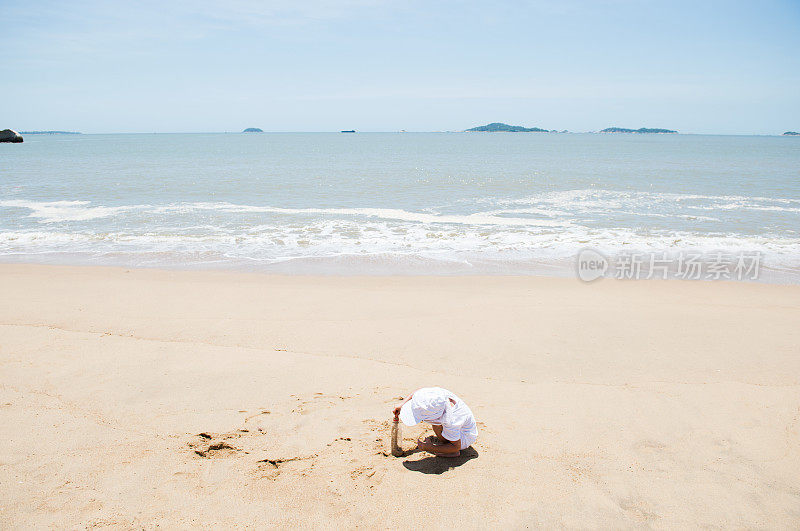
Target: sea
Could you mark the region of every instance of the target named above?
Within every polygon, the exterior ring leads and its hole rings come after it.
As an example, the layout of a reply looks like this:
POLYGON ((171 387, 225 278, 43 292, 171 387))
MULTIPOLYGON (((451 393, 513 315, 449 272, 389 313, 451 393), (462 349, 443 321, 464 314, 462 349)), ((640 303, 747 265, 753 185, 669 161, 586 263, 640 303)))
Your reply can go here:
MULTIPOLYGON (((714 261, 727 263, 731 279, 800 283, 800 141, 799 137, 621 134, 491 133, 402 133, 247 133, 27 135, 23 144, 0 144, 0 262, 171 268, 219 268, 294 274, 371 274, 446 275, 481 274, 576 276, 576 258, 587 249, 610 262, 671 260, 670 275, 676 276, 685 257, 695 256, 712 271, 714 261), (756 275, 733 279, 734 264, 744 255, 758 258, 756 275)), ((705 273, 697 279, 718 279, 705 273)))

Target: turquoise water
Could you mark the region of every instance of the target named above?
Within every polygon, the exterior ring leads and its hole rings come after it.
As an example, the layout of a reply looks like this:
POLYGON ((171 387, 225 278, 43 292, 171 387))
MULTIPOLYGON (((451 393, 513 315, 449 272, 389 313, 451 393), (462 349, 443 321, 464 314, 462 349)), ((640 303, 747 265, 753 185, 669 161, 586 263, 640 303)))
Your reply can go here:
POLYGON ((225 267, 301 273, 470 273, 569 274, 577 252, 587 246, 607 254, 632 251, 762 252, 764 270, 795 280, 800 272, 800 139, 787 137, 668 135, 401 133, 270 133, 266 134, 203 134, 27 136, 24 144, 0 144, 0 260, 169 267, 225 267))

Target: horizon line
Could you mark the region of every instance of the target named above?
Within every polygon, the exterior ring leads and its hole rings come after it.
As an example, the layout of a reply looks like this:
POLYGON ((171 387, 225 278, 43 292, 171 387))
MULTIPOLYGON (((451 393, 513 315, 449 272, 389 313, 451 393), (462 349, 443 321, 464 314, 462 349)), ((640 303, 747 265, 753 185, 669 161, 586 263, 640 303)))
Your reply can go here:
POLYGON ((794 136, 785 134, 788 130, 782 133, 702 133, 690 132, 656 133, 618 132, 552 130, 533 132, 483 131, 453 130, 365 130, 361 131, 356 129, 353 133, 343 130, 265 130, 257 132, 246 132, 238 130, 232 131, 142 131, 90 132, 57 130, 62 132, 51 133, 44 130, 15 131, 21 134, 39 136, 82 135, 100 135, 123 134, 139 135, 150 134, 244 134, 248 135, 269 134, 377 134, 395 133, 397 134, 408 133, 416 134, 421 133, 465 133, 490 134, 511 134, 515 135, 524 134, 592 134, 615 135, 646 135, 725 136, 794 136))

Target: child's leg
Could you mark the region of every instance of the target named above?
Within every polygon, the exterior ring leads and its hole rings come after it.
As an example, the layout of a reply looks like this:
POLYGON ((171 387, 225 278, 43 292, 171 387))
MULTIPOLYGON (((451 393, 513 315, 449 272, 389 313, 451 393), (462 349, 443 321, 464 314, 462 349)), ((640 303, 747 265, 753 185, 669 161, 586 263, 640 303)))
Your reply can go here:
POLYGON ((432 425, 432 427, 438 441, 442 443, 446 443, 450 441, 448 441, 442 437, 442 431, 443 429, 441 425, 432 425))
MULTIPOLYGON (((435 435, 436 444, 445 444, 451 442, 441 436, 443 426, 439 425, 432 425, 433 430, 435 435)), ((436 455, 442 457, 457 457, 460 455, 460 451, 454 451, 456 452, 446 453, 432 452, 436 455)))

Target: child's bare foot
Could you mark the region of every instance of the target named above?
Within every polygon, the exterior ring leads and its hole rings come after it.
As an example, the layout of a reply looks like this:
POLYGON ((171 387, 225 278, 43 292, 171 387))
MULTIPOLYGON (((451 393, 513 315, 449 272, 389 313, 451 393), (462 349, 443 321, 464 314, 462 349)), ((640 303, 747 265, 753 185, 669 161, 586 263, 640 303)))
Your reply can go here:
POLYGON ((459 457, 460 455, 460 451, 458 451, 450 453, 443 453, 435 452, 434 450, 433 454, 439 457, 449 457, 447 458, 454 457, 459 457))
POLYGON ((441 452, 437 451, 437 447, 448 443, 449 441, 444 440, 434 436, 429 436, 422 440, 423 439, 418 440, 417 449, 427 451, 439 457, 456 457, 460 456, 460 451, 450 452, 441 452))

